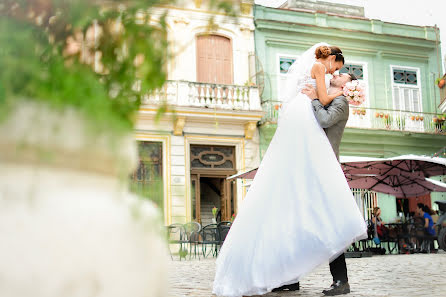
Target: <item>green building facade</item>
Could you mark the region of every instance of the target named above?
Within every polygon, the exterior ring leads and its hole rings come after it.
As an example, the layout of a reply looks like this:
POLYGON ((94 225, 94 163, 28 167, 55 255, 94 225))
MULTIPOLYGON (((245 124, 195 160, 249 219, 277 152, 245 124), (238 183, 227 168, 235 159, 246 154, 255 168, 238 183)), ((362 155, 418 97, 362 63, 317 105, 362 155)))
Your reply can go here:
MULTIPOLYGON (((340 149, 341 155, 352 156, 387 157, 406 154, 432 155, 446 146, 446 122, 438 107, 440 103, 440 92, 434 81, 440 75, 441 59, 438 28, 424 27, 382 22, 383 21, 364 18, 362 8, 351 6, 337 6, 335 11, 327 4, 317 10, 293 8, 271 8, 255 5, 255 45, 257 65, 257 83, 261 91, 262 106, 266 114, 260 123, 260 150, 262 156, 268 146, 277 126, 278 107, 280 103, 280 92, 283 87, 286 71, 298 55, 316 43, 323 41, 341 48, 346 59, 345 67, 340 71, 355 73, 367 87, 367 100, 362 107, 351 107, 349 120, 342 141, 340 149)), ((397 203, 395 197, 379 194, 377 203, 382 209, 384 219, 391 220, 397 215, 397 203)), ((446 194, 432 193, 431 200, 446 200, 446 194)))

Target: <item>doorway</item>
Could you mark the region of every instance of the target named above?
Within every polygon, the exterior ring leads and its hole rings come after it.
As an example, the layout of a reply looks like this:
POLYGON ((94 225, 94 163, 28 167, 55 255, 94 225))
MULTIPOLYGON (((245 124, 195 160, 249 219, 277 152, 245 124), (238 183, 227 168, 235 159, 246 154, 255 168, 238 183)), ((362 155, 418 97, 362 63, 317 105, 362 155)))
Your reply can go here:
POLYGON ((235 147, 195 145, 191 145, 191 193, 192 220, 199 222, 203 226, 214 222, 229 221, 237 209, 236 200, 236 186, 235 181, 227 181, 226 178, 236 173, 235 166, 235 147), (214 217, 212 209, 216 206, 217 210, 214 217))

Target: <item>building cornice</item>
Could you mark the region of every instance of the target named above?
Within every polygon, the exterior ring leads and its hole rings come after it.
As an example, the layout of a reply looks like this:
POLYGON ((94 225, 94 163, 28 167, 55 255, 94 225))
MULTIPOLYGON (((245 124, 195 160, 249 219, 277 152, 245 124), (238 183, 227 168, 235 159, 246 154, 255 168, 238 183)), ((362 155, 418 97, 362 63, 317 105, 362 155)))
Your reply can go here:
POLYGON ((436 28, 428 26, 417 26, 392 23, 358 17, 348 17, 312 11, 300 11, 284 9, 270 8, 256 6, 255 17, 256 29, 261 30, 269 29, 287 31, 293 31, 298 32, 299 27, 311 27, 314 32, 314 28, 327 29, 333 32, 339 30, 343 37, 348 37, 345 32, 365 34, 369 34, 375 38, 380 38, 383 42, 387 38, 392 38, 388 42, 394 42, 396 38, 407 43, 408 40, 412 40, 425 43, 431 47, 434 47, 436 43, 436 28))

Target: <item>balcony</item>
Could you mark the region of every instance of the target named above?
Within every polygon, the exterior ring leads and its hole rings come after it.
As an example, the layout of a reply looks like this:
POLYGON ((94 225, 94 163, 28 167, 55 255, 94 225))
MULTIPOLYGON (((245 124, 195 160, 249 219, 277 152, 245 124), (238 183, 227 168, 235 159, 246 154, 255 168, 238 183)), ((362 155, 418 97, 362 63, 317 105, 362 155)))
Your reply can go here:
MULTIPOLYGON (((446 134, 446 116, 441 114, 428 113, 422 112, 414 112, 398 110, 394 110, 375 108, 367 108, 350 106, 350 112, 349 119, 347 123, 347 128, 353 128, 379 130, 400 131, 420 133, 439 134, 446 134)), ((280 102, 276 101, 267 101, 262 103, 263 108, 266 114, 265 115, 261 122, 264 123, 277 123, 277 120, 280 109, 280 102)))
POLYGON ((214 108, 226 110, 253 111, 262 111, 258 89, 257 87, 252 86, 227 85, 202 83, 185 81, 167 81, 164 87, 149 95, 145 96, 143 104, 148 105, 158 105, 164 103, 175 106, 192 107, 214 108))

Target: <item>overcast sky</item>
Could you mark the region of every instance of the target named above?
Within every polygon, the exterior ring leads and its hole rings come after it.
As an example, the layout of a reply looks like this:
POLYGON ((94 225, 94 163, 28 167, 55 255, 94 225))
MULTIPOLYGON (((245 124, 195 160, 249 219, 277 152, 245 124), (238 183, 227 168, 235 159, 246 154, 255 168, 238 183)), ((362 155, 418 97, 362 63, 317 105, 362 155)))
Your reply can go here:
MULTIPOLYGON (((424 26, 433 26, 436 24, 440 29, 440 38, 443 42, 442 47, 443 62, 445 60, 446 52, 446 14, 444 0, 426 0, 420 1, 398 0, 322 0, 325 2, 339 3, 355 5, 364 7, 366 17, 372 19, 378 19, 383 21, 424 26)), ((267 6, 276 7, 287 1, 283 0, 255 0, 256 4, 267 6)))

